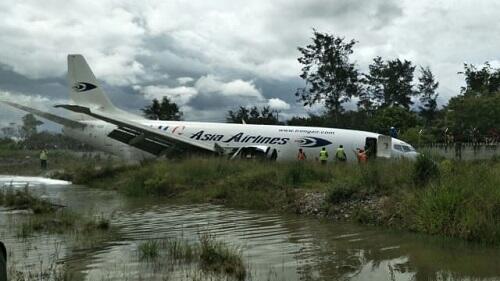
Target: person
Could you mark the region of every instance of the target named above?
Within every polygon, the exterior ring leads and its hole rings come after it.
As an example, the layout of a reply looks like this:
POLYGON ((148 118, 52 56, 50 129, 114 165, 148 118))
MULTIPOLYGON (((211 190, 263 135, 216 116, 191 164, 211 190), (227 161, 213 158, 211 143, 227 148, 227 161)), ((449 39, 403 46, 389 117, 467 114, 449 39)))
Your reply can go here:
POLYGON ((0 241, 0 281, 7 281, 7 252, 3 242, 0 241))
POLYGON ((396 128, 392 126, 391 126, 389 130, 390 136, 394 138, 398 138, 398 133, 396 128))
POLYGON ((327 163, 328 156, 328 152, 327 152, 325 147, 324 146, 320 152, 319 157, 321 164, 323 164, 323 165, 327 163))
POLYGON ((45 149, 41 149, 43 150, 40 153, 40 161, 41 169, 45 170, 46 168, 47 170, 47 165, 48 155, 47 151, 45 149))
POLYGON ((367 163, 368 159, 367 152, 363 149, 357 149, 359 150, 355 151, 358 161, 358 163, 363 164, 367 163))
POLYGON ((346 154, 344 150, 343 145, 340 145, 336 152, 335 157, 337 161, 341 162, 345 162, 347 159, 346 154))
POLYGON ((299 148, 299 152, 298 153, 297 158, 299 161, 303 161, 307 159, 306 155, 302 148, 299 148))

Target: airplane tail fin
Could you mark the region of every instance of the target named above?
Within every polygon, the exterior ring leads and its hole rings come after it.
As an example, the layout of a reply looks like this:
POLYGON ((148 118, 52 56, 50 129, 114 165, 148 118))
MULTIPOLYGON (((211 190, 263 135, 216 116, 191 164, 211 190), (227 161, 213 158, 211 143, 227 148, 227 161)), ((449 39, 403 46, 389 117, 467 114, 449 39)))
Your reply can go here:
POLYGON ((100 86, 92 71, 83 56, 78 54, 70 54, 68 57, 68 77, 70 88, 70 98, 78 105, 84 106, 95 109, 98 109, 104 112, 115 112, 117 109, 110 101, 100 86))

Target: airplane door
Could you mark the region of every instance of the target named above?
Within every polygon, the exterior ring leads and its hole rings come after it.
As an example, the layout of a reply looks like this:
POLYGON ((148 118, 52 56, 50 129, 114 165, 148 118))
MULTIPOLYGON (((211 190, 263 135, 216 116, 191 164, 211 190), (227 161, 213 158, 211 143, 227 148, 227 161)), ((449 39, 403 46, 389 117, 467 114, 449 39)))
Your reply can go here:
POLYGON ((388 158, 390 158, 392 153, 392 137, 383 135, 381 135, 378 137, 377 148, 377 157, 388 158))
POLYGON ((367 153, 369 158, 373 158, 377 156, 377 139, 368 137, 365 142, 365 150, 367 150, 367 153))

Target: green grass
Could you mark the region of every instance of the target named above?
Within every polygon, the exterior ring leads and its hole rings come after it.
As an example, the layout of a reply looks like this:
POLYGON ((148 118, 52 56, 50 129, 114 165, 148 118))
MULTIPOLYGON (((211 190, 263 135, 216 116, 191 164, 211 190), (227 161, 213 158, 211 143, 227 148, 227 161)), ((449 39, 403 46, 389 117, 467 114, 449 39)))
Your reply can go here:
POLYGON ((244 280, 247 274, 246 269, 243 263, 242 252, 239 248, 230 246, 223 242, 215 239, 215 237, 209 234, 202 234, 200 237, 200 257, 202 269, 218 273, 223 273, 227 275, 233 276, 238 280, 244 280))
POLYGON ((22 189, 16 189, 11 186, 4 186, 0 188, 0 204, 9 208, 18 209, 27 209, 32 210, 36 214, 42 214, 51 213, 56 211, 57 207, 46 200, 41 199, 32 195, 27 185, 22 189))
POLYGON ((159 249, 160 243, 156 240, 148 240, 138 245, 138 249, 140 260, 153 260, 159 257, 159 249))
POLYGON ((177 238, 155 239, 146 240, 138 245, 139 261, 152 262, 159 266, 166 266, 179 263, 192 264, 199 267, 200 270, 208 274, 216 274, 220 276, 232 277, 232 279, 240 280, 244 280, 247 275, 247 270, 243 261, 241 249, 237 247, 228 245, 226 242, 219 240, 213 235, 205 233, 199 235, 199 240, 196 244, 183 239, 177 238))
POLYGON ((402 161, 372 161, 366 165, 349 164, 345 165, 330 164, 323 167, 314 162, 298 163, 293 162, 285 163, 250 161, 230 161, 219 158, 191 158, 180 160, 164 160, 152 161, 136 166, 118 166, 103 168, 97 171, 75 170, 75 177, 87 177, 87 183, 93 187, 116 189, 130 196, 150 196, 168 198, 181 202, 192 203, 211 202, 233 207, 263 210, 296 211, 297 202, 304 192, 310 191, 327 193, 324 209, 328 210, 330 206, 352 200, 377 197, 387 198, 380 207, 384 217, 366 210, 355 213, 352 219, 359 222, 385 224, 414 231, 489 243, 500 243, 500 163, 496 161, 469 162, 444 160, 440 162, 436 159, 427 156, 419 158, 416 162, 402 161))

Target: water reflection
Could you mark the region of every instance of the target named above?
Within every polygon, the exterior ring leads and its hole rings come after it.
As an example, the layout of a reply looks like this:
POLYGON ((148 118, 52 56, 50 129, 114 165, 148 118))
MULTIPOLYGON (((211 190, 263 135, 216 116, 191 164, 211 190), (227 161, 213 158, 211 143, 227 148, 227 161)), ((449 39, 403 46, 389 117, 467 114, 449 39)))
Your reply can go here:
POLYGON ((137 245, 148 239, 178 237, 195 242, 200 232, 209 232, 229 243, 243 247, 245 260, 248 264, 251 273, 250 280, 468 280, 500 280, 500 249, 456 241, 392 231, 386 229, 348 224, 331 223, 321 220, 232 209, 207 204, 197 205, 173 205, 153 199, 131 200, 111 191, 93 190, 84 187, 40 184, 32 186, 39 194, 63 203, 80 212, 97 212, 112 216, 112 224, 119 227, 119 235, 108 239, 95 248, 79 250, 65 237, 41 235, 24 242, 16 238, 14 225, 26 216, 0 209, 0 234, 16 257, 23 259, 25 266, 35 266, 40 259, 56 258, 66 264, 74 274, 74 280, 141 280, 189 280, 197 273, 188 268, 160 268, 138 261, 137 245), (56 244, 58 248, 57 255, 53 252, 56 244))

